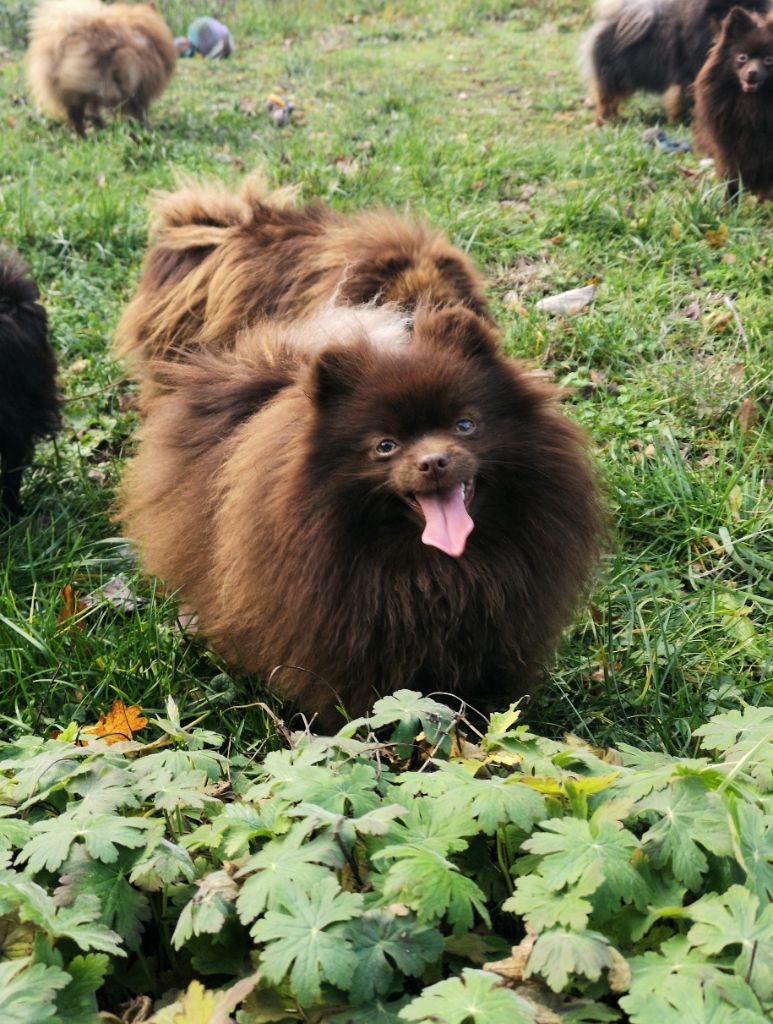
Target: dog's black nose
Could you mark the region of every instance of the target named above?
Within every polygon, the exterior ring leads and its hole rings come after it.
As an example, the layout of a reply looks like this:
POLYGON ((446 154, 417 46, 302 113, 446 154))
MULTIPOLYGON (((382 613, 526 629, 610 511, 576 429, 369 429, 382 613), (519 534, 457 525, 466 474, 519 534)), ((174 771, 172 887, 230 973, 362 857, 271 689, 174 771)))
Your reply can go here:
POLYGON ((752 83, 756 83, 759 79, 759 71, 755 68, 749 68, 747 72, 746 77, 747 82, 752 83))
POLYGON ((419 471, 424 474, 433 474, 438 477, 444 474, 448 467, 448 459, 446 455, 439 453, 430 453, 425 455, 419 460, 418 467, 419 471))

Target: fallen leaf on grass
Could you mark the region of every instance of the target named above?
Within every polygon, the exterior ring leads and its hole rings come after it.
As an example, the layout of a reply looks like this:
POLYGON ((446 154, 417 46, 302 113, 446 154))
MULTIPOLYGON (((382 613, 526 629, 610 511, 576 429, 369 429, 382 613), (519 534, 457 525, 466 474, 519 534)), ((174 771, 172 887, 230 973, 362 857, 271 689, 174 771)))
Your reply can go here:
POLYGON ((87 478, 101 487, 102 487, 106 484, 107 480, 106 474, 100 469, 95 467, 89 470, 87 474, 87 478))
POLYGON ((716 229, 708 229, 704 234, 704 239, 711 248, 721 248, 728 242, 729 232, 726 224, 720 223, 716 229))
POLYGON ((338 155, 334 161, 334 165, 337 171, 344 176, 350 178, 355 176, 359 171, 359 162, 356 158, 352 158, 342 155, 338 155))
POLYGON ((515 290, 510 290, 503 296, 502 303, 508 309, 520 315, 527 315, 528 311, 527 308, 521 300, 519 293, 515 290))
MULTIPOLYGON (((77 589, 70 584, 66 584, 63 588, 60 595, 62 599, 62 606, 57 615, 57 624, 61 625, 68 620, 72 618, 85 609, 86 605, 79 600, 79 593, 77 589)), ((82 624, 79 622, 75 624, 80 628, 82 624)))
POLYGON ((571 315, 578 313, 589 305, 594 300, 596 285, 589 285, 584 287, 572 289, 540 300, 536 304, 536 308, 542 311, 554 314, 571 315))
POLYGON ((149 720, 142 715, 140 707, 134 706, 128 706, 118 697, 113 703, 109 712, 102 715, 94 725, 84 727, 81 732, 101 739, 110 744, 132 739, 134 733, 145 727, 149 720))
POLYGON ((757 416, 757 410, 756 403, 753 397, 748 397, 742 401, 737 417, 740 426, 743 433, 747 433, 756 420, 757 416))
POLYGON ((79 607, 84 608, 92 607, 106 603, 122 613, 128 613, 132 612, 145 603, 147 599, 139 597, 133 593, 123 577, 115 576, 109 580, 103 585, 85 596, 79 600, 79 607))

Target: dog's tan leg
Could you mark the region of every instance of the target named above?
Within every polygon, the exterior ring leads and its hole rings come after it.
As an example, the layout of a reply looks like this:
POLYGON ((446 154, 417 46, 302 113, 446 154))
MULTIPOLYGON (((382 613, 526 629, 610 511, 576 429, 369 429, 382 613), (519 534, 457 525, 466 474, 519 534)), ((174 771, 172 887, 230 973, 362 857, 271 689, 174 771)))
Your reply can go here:
POLYGON ((668 122, 678 121, 683 117, 685 106, 685 97, 683 87, 678 84, 669 87, 661 97, 661 101, 665 111, 668 122))

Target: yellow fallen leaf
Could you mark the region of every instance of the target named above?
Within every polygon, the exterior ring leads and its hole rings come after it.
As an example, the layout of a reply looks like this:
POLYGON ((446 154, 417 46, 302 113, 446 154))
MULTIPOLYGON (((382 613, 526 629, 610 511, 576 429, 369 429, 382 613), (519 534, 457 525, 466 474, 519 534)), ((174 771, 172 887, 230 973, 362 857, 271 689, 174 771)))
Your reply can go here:
POLYGON ((136 706, 128 706, 119 698, 114 701, 110 711, 100 716, 99 720, 94 725, 83 727, 82 733, 104 739, 106 743, 110 744, 132 739, 134 733, 147 725, 148 721, 141 713, 141 709, 136 706))
POLYGON ((704 234, 705 241, 713 248, 721 248, 726 244, 729 236, 729 232, 726 224, 720 223, 716 229, 708 229, 704 234))

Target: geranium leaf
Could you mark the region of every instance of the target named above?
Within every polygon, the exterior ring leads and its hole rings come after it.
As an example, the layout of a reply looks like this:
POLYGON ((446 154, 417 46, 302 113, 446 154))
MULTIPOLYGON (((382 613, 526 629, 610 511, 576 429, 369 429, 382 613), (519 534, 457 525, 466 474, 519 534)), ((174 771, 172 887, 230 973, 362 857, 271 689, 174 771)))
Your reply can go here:
POLYGON ((313 766, 300 767, 296 772, 293 779, 285 784, 282 790, 283 797, 291 801, 309 803, 331 812, 357 817, 377 807, 381 801, 374 789, 377 773, 372 765, 355 763, 340 766, 335 771, 327 767, 313 766))
POLYGON ((733 771, 744 770, 769 789, 773 767, 773 706, 753 707, 749 706, 740 711, 736 709, 714 717, 711 721, 695 730, 693 735, 701 737, 701 745, 704 749, 723 752, 723 760, 733 771))
POLYGON ((346 933, 358 958, 351 985, 351 998, 356 1003, 369 1003, 376 995, 383 996, 389 992, 397 968, 402 974, 414 977, 420 975, 427 964, 436 961, 443 952, 443 937, 437 929, 420 926, 411 918, 397 917, 385 911, 374 910, 349 923, 346 933))
POLYGON ((272 983, 278 984, 288 975, 291 989, 301 1005, 308 1006, 320 997, 322 983, 326 981, 345 990, 350 987, 357 964, 357 957, 340 923, 355 917, 362 906, 362 895, 343 892, 333 878, 325 878, 309 895, 301 890, 283 899, 283 911, 270 911, 252 927, 252 935, 255 941, 264 945, 260 961, 261 970, 272 983))
POLYGON ((74 847, 64 867, 59 886, 54 892, 54 900, 57 906, 71 906, 81 894, 90 894, 98 896, 100 908, 99 920, 106 926, 115 928, 131 949, 137 946, 142 930, 143 922, 149 920, 150 910, 147 897, 128 883, 126 875, 129 869, 125 855, 112 864, 107 864, 93 860, 83 847, 74 847))
POLYGON ((99 1024, 100 1020, 96 998, 96 993, 102 984, 110 966, 108 955, 100 953, 91 953, 77 956, 70 960, 66 968, 71 981, 56 997, 57 1016, 67 1024, 99 1024))
POLYGON ((584 898, 596 889, 602 882, 601 876, 588 873, 571 889, 557 892, 538 874, 534 873, 520 878, 516 883, 516 892, 503 905, 501 909, 521 915, 529 927, 538 932, 560 925, 578 931, 585 928, 593 908, 590 902, 584 898))
POLYGON ((590 931, 576 932, 554 929, 540 934, 535 942, 527 962, 524 979, 539 973, 553 991, 560 992, 567 986, 570 976, 577 975, 596 981, 604 970, 613 967, 613 961, 608 942, 602 934, 590 931))
POLYGON ((339 868, 344 860, 343 853, 330 835, 323 835, 305 843, 306 832, 302 826, 297 826, 285 837, 271 841, 247 861, 237 877, 249 876, 242 886, 237 899, 237 907, 240 919, 245 923, 252 921, 268 907, 273 909, 299 891, 312 892, 318 885, 331 877, 331 869, 339 868))
POLYGON ((541 831, 535 833, 523 843, 523 849, 542 858, 538 870, 548 886, 557 891, 585 879, 582 895, 596 894, 592 903, 603 914, 607 915, 619 907, 621 903, 634 903, 642 908, 645 904, 646 889, 641 876, 631 861, 639 846, 637 838, 617 822, 600 818, 589 822, 574 818, 544 820, 540 825, 541 831), (596 879, 597 884, 588 889, 596 879))
POLYGON ((451 775, 457 780, 456 785, 451 787, 455 801, 466 801, 471 815, 478 820, 483 831, 490 835, 505 824, 517 824, 524 832, 531 832, 536 822, 545 816, 545 801, 541 794, 522 784, 520 775, 505 777, 493 776, 486 779, 473 778, 460 765, 442 762, 438 764, 441 773, 451 775))
POLYGON ((678 778, 668 787, 643 799, 637 806, 639 811, 655 811, 660 819, 642 836, 642 846, 656 867, 669 865, 675 878, 694 890, 699 888, 701 877, 707 869, 708 863, 701 846, 719 855, 731 855, 732 848, 726 808, 718 793, 707 790, 702 781, 695 777, 678 778))
POLYGON ((368 721, 371 728, 377 729, 390 724, 396 724, 391 739, 397 746, 399 755, 404 758, 409 757, 413 741, 418 734, 423 731, 429 744, 434 745, 441 744, 441 750, 446 751, 451 748, 449 735, 454 719, 453 713, 448 706, 414 691, 398 690, 393 694, 376 701, 368 721))
POLYGON ((461 873, 456 865, 433 851, 416 846, 410 846, 402 849, 399 859, 390 866, 381 883, 381 889, 385 900, 400 902, 415 910, 420 922, 436 922, 446 915, 456 935, 469 931, 474 922, 473 913, 475 909, 486 923, 490 921, 483 892, 475 882, 461 873))
POLYGON ((535 1009, 509 989, 501 987, 501 980, 491 973, 468 968, 462 971, 462 977, 448 979, 432 985, 400 1011, 400 1019, 412 1021, 431 1021, 449 1024, 533 1024, 537 1019, 535 1009))
POLYGON ((217 933, 221 931, 227 917, 231 914, 238 891, 238 886, 229 872, 225 870, 218 870, 209 873, 196 882, 197 891, 194 896, 184 907, 179 917, 172 939, 172 944, 179 949, 191 936, 217 933))
POLYGON ((56 818, 40 820, 33 827, 33 836, 19 854, 20 862, 27 862, 29 871, 34 874, 43 869, 55 871, 64 863, 75 840, 81 838, 91 856, 109 864, 117 859, 120 846, 134 849, 144 845, 148 839, 148 832, 158 829, 158 822, 136 817, 124 817, 114 814, 98 814, 84 820, 65 812, 56 818))
POLYGON ((735 884, 722 895, 708 894, 687 907, 687 914, 695 923, 688 933, 688 941, 707 955, 718 955, 728 946, 739 946, 741 950, 734 963, 736 974, 746 979, 760 999, 769 1000, 773 995, 773 905, 769 901, 761 910, 757 896, 741 886, 735 884))
POLYGON ((57 992, 65 988, 70 981, 70 976, 56 966, 37 963, 31 964, 30 959, 24 959, 0 963, 0 1020, 15 1024, 39 1024, 54 1017, 54 1005, 57 992))

